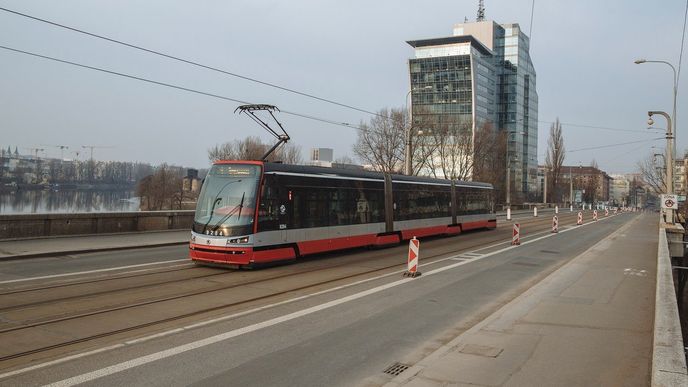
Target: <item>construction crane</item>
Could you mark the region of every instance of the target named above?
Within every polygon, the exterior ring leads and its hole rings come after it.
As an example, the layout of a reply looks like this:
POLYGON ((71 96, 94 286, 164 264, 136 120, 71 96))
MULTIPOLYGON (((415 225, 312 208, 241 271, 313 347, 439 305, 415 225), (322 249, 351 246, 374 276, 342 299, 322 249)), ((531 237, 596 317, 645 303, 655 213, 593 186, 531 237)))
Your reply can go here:
POLYGON ((41 144, 41 146, 46 146, 50 147, 59 148, 61 151, 61 155, 60 159, 63 160, 64 160, 64 151, 65 149, 69 149, 69 146, 65 145, 51 145, 41 144))
POLYGON ((81 147, 85 149, 87 148, 90 149, 90 159, 93 160, 93 150, 96 148, 113 148, 113 146, 105 146, 87 145, 82 145, 81 147))
POLYGON ((43 148, 38 148, 32 147, 34 148, 22 148, 28 150, 32 153, 35 154, 35 158, 38 159, 38 152, 42 152, 46 150, 43 148))

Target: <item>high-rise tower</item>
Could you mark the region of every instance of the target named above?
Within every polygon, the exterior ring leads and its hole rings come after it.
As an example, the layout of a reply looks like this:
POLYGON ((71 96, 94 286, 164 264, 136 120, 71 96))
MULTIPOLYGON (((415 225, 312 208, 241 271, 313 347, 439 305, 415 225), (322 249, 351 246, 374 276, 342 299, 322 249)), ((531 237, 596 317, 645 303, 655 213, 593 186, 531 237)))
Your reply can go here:
POLYGON ((529 53, 529 38, 516 23, 502 25, 484 19, 484 3, 480 1, 477 21, 454 25, 453 36, 430 39, 407 41, 415 50, 415 57, 409 60, 413 121, 433 122, 438 125, 443 122, 460 123, 462 128, 470 128, 473 132, 487 122, 499 129, 507 132, 507 155, 510 168, 512 200, 519 198, 525 200, 537 192, 537 178, 538 98, 536 88, 536 74, 529 53))

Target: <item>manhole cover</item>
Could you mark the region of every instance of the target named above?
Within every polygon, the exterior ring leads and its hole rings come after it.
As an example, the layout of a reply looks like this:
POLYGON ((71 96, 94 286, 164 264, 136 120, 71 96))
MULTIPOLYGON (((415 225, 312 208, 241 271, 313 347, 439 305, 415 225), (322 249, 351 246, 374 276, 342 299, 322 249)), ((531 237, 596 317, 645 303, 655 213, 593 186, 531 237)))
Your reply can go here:
POLYGON ((397 376, 409 368, 410 366, 405 364, 399 363, 397 362, 390 366, 386 369, 385 368, 384 373, 392 375, 397 376))

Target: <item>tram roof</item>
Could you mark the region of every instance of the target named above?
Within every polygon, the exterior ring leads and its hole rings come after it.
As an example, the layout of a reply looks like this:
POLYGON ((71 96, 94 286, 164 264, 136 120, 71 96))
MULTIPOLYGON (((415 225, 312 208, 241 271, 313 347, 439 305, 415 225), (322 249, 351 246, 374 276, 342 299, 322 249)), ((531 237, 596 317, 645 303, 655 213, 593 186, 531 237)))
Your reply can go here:
MULTIPOLYGON (((283 172, 298 173, 311 175, 334 176, 373 179, 384 180, 383 173, 352 168, 323 167, 317 166, 296 165, 279 163, 264 162, 265 172, 283 172)), ((410 176, 395 174, 391 174, 393 181, 400 181, 424 183, 445 184, 451 184, 450 180, 416 176, 410 176)), ((492 188, 492 184, 486 183, 455 180, 457 185, 478 187, 485 188, 492 188)))

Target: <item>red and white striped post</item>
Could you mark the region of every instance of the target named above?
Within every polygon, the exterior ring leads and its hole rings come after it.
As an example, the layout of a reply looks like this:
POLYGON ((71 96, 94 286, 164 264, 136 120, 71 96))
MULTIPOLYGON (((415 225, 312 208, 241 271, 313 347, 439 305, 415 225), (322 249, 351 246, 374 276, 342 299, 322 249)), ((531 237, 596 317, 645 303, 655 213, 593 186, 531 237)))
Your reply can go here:
POLYGON ((598 219, 598 214, 597 210, 593 210, 593 221, 597 221, 598 219))
POLYGON ((419 240, 414 236, 409 242, 409 248, 407 266, 407 271, 403 273, 403 276, 408 276, 414 278, 422 274, 418 271, 419 261, 419 240))
POLYGON ((605 217, 609 216, 609 212, 608 208, 605 208, 605 217))
POLYGON ((513 225, 513 229, 512 240, 511 245, 520 245, 520 224, 518 223, 514 223, 513 225))
POLYGON ((558 218, 555 214, 555 216, 553 216, 552 225, 552 233, 558 233, 558 218))
POLYGON ((582 225, 583 223, 583 217, 582 212, 579 211, 577 217, 577 225, 582 225))

